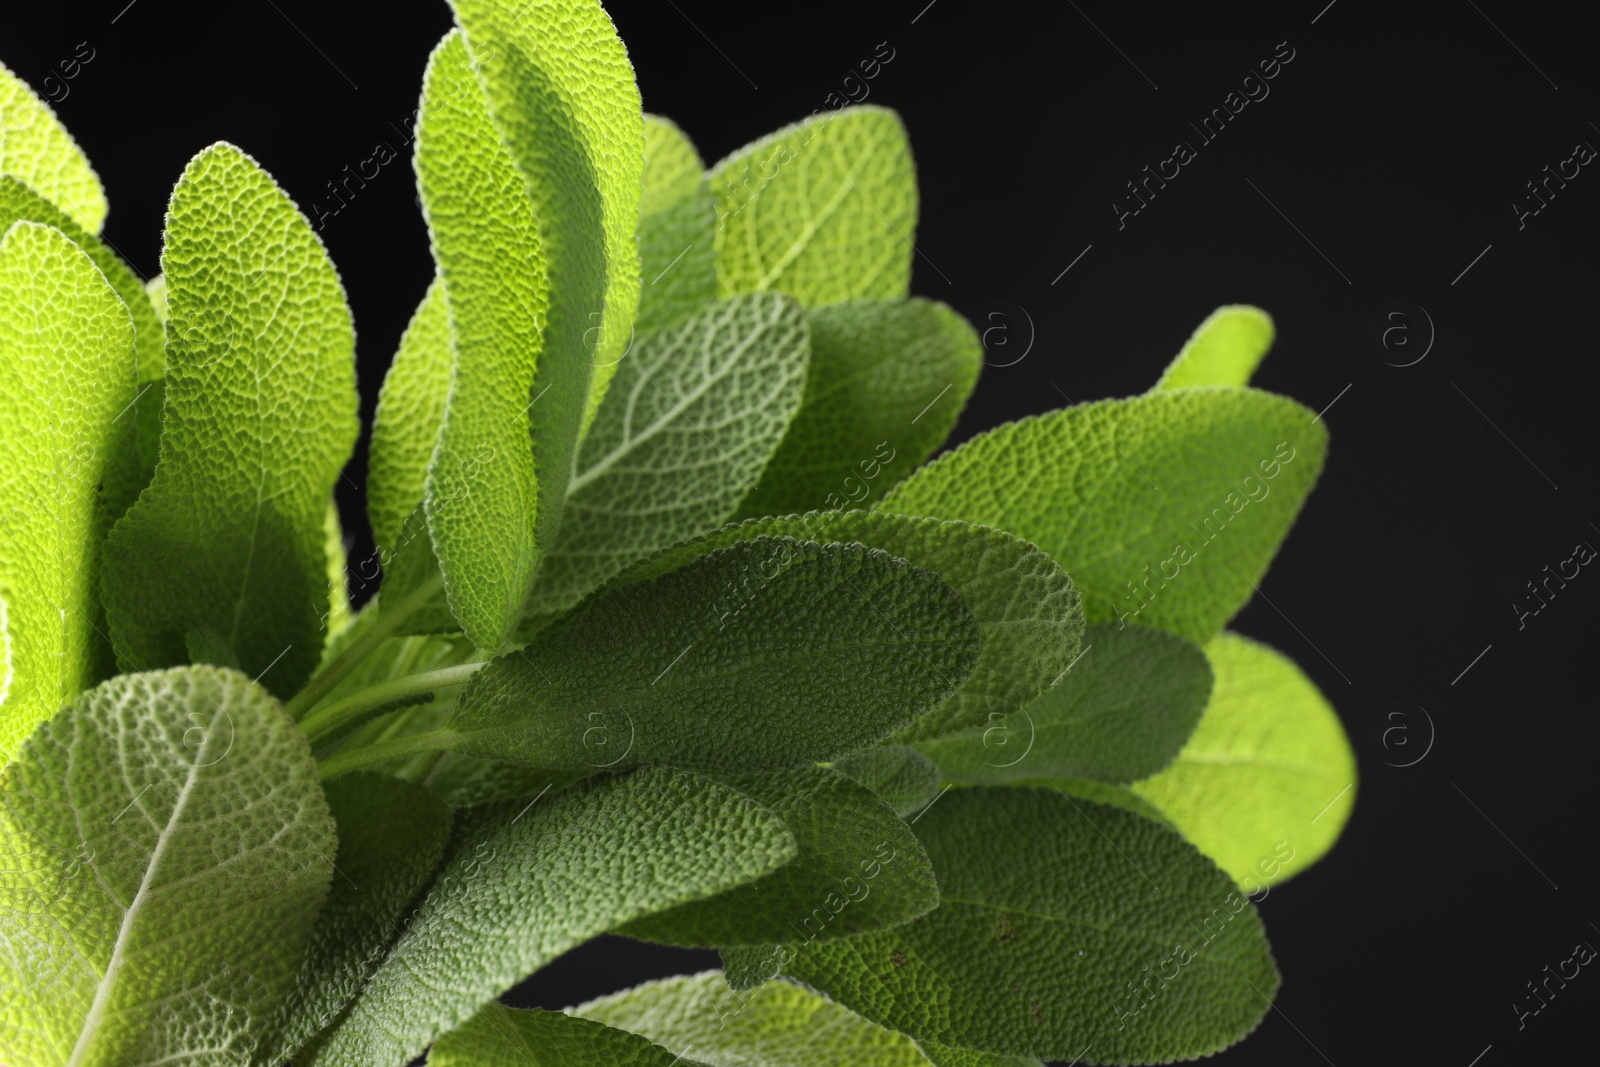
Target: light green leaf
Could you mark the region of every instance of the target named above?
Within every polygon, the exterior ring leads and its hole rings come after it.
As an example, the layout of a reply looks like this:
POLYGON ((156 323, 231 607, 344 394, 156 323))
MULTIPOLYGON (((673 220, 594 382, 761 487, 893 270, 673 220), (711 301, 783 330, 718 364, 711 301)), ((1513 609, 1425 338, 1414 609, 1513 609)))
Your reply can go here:
POLYGON ((925 1040, 918 1043, 924 1054, 935 1067, 1044 1067, 1040 1061, 1031 1057, 1000 1055, 968 1049, 947 1047, 925 1040))
MULTIPOLYGON (((426 475, 426 516, 433 549, 442 568, 447 600, 461 627, 480 648, 497 651, 515 623, 540 560, 535 533, 548 507, 559 508, 564 476, 554 470, 536 470, 537 444, 530 450, 529 433, 538 441, 547 434, 529 414, 550 294, 534 205, 528 198, 522 176, 497 131, 459 31, 451 31, 436 49, 428 64, 417 141, 417 174, 435 258, 439 266, 453 351, 449 397, 426 475)), ((436 343, 437 316, 426 300, 408 337, 417 347, 416 388, 431 391, 433 380, 426 364, 436 343)), ((383 499, 386 525, 403 511, 404 467, 391 500, 383 499)), ((425 437, 425 423, 407 431, 425 437)), ((422 441, 415 440, 409 451, 421 452, 422 441)), ((439 403, 431 396, 416 407, 439 403)), ((574 396, 581 404, 583 382, 574 396)))
POLYGON ((199 153, 186 169, 169 207, 162 262, 169 290, 168 359, 161 457, 153 481, 106 541, 105 604, 119 663, 143 669, 185 662, 184 636, 190 629, 211 628, 237 653, 242 669, 279 696, 296 692, 321 657, 321 622, 329 597, 324 522, 333 487, 357 433, 352 327, 340 280, 309 223, 272 179, 236 147, 219 143, 199 153))
POLYGON ((1078 660, 1056 685, 1006 719, 919 744, 920 750, 938 764, 945 780, 996 783, 1035 778, 1086 778, 1124 784, 1152 774, 1169 764, 1193 731, 1211 692, 1212 676, 1204 653, 1195 644, 1162 631, 1104 624, 1088 627, 1078 660))
POLYGON ((738 150, 712 168, 710 178, 717 205, 717 250, 720 293, 773 290, 786 292, 810 307, 859 298, 895 299, 908 292, 918 201, 915 172, 903 124, 894 112, 874 106, 847 108, 789 126, 738 150))
POLYGON ((1008 784, 1049 789, 1057 789, 1071 797, 1122 808, 1142 817, 1153 820, 1176 831, 1180 830, 1163 812, 1128 786, 1114 784, 1088 779, 1054 779, 1025 780, 1008 784))
POLYGON ((801 403, 807 376, 807 317, 795 302, 778 294, 746 294, 717 302, 684 322, 640 341, 614 380, 610 396, 581 445, 559 536, 545 561, 529 603, 529 613, 554 613, 566 609, 629 565, 679 541, 716 529, 728 520, 772 456, 801 403))
POLYGON ((833 768, 853 779, 880 796, 903 818, 923 809, 940 791, 940 769, 926 756, 907 745, 887 745, 850 754, 832 763, 833 768))
POLYGON ((83 689, 114 670, 114 659, 102 635, 100 546, 109 528, 139 489, 133 419, 125 416, 135 396, 134 337, 129 313, 93 262, 61 232, 26 220, 10 225, 0 243, 0 434, 0 599, 4 604, 4 656, 0 660, 0 765, 10 758, 30 731, 83 689))
POLYGON ((633 330, 638 338, 682 320, 707 306, 717 295, 715 244, 716 211, 703 165, 694 146, 673 123, 656 115, 645 115, 645 165, 639 229, 642 287, 640 306, 633 330))
POLYGON ((1087 621, 1135 623, 1167 630, 1195 641, 1208 640, 1249 599, 1319 474, 1326 454, 1327 431, 1310 410, 1286 398, 1247 388, 1164 390, 1124 400, 1100 401, 1008 423, 979 436, 917 471, 888 494, 880 507, 888 511, 990 524, 1036 543, 1070 573, 1083 595, 1087 621))
POLYGON ((577 1007, 574 1014, 639 1034, 672 1051, 695 1057, 714 1067, 928 1067, 928 1061, 910 1038, 876 1025, 810 991, 785 983, 771 983, 750 992, 731 992, 716 970, 652 982, 577 1007))
POLYGON ((324 646, 351 623, 353 616, 348 590, 347 559, 343 531, 336 502, 330 498, 325 514, 324 529, 326 563, 329 586, 329 610, 323 621, 324 633, 324 646))
POLYGON ((117 254, 56 206, 13 176, 0 174, 0 234, 17 221, 23 220, 51 226, 61 231, 95 263, 132 315, 135 339, 138 384, 134 410, 129 416, 135 423, 145 485, 155 466, 159 436, 162 395, 161 380, 165 372, 164 333, 159 314, 143 283, 117 254))
POLYGON ((1170 768, 1132 788, 1160 809, 1188 839, 1251 892, 1305 870, 1335 844, 1354 806, 1357 771, 1354 756, 1336 711, 1297 665, 1277 651, 1235 633, 1224 632, 1204 646, 1216 677, 1215 689, 1196 730, 1170 768))
POLYGON ((641 283, 637 236, 644 161, 642 107, 633 71, 613 24, 597 0, 451 0, 458 22, 466 30, 499 130, 525 179, 534 206, 551 286, 545 353, 534 388, 551 387, 534 424, 552 435, 534 438, 542 489, 549 491, 558 511, 579 420, 587 427, 630 343, 641 283))
POLYGON ((971 610, 983 636, 978 660, 966 682, 943 704, 895 734, 896 741, 935 737, 966 726, 987 723, 1016 710, 1049 687, 1076 657, 1083 623, 1078 594, 1066 573, 1034 546, 1001 531, 954 522, 860 511, 821 513, 749 521, 671 548, 626 571, 611 583, 613 588, 665 574, 706 553, 761 536, 791 536, 819 541, 858 542, 887 552, 932 572, 957 591, 971 610))
POLYGON ((795 855, 796 844, 779 818, 734 790, 685 772, 653 769, 626 776, 595 778, 531 803, 515 800, 457 812, 458 828, 443 867, 397 943, 317 1055, 317 1067, 404 1064, 438 1036, 458 1026, 515 983, 571 947, 636 917, 720 892, 774 870, 795 855))
POLYGON ((355 998, 401 932, 405 909, 422 890, 445 852, 451 820, 449 808, 422 787, 385 775, 358 772, 326 783, 326 798, 336 824, 338 841, 329 896, 316 921, 300 969, 280 1011, 271 1055, 258 1057, 261 1064, 279 1065, 333 1020, 355 998))
POLYGON ((247 1062, 293 978, 332 875, 336 835, 307 744, 274 700, 238 672, 197 667, 115 678, 91 691, 41 726, 0 778, 0 973, 7 994, 0 1012, 0 1059, 15 1067, 144 1065, 173 1062, 247 1062))
POLYGON ((564 1013, 536 1010, 518 1010, 491 1002, 463 1026, 440 1038, 428 1053, 427 1067, 695 1067, 701 1061, 682 1058, 638 1035, 564 1013))
POLYGON ((80 227, 98 235, 108 211, 108 203, 99 179, 85 155, 48 105, 5 65, 0 63, 0 173, 12 175, 65 211, 80 227))
POLYGON ((600 593, 520 652, 494 661, 477 673, 462 693, 444 738, 453 749, 560 771, 658 763, 728 773, 786 769, 808 761, 824 761, 874 743, 937 704, 966 678, 977 657, 980 631, 957 593, 927 571, 862 545, 820 544, 784 538, 764 538, 728 546, 663 576, 600 593))
POLYGON ((1246 386, 1274 341, 1275 329, 1272 319, 1264 310, 1248 305, 1229 305, 1218 308, 1197 329, 1155 386, 1154 390, 1216 385, 1246 386))
POLYGON ((938 905, 938 888, 920 844, 893 810, 871 791, 835 771, 820 767, 807 767, 780 774, 737 776, 726 782, 782 817, 800 848, 794 860, 773 873, 708 900, 686 904, 633 921, 618 931, 629 936, 685 946, 714 946, 779 943, 789 944, 836 938, 906 922, 938 905))
POLYGON ((746 517, 870 505, 938 448, 948 436, 977 381, 983 349, 973 328, 958 314, 943 304, 922 300, 860 300, 811 311, 811 367, 803 405, 777 453, 739 512, 746 517))
POLYGON ((444 416, 450 381, 452 357, 449 312, 443 284, 436 277, 408 324, 380 390, 371 432, 367 484, 367 510, 380 558, 391 557, 400 550, 408 519, 424 501, 428 464, 433 455, 444 416))
POLYGON ((786 956, 784 971, 868 1018, 922 1040, 990 1052, 1065 1060, 1082 1055, 1092 1043, 1095 1063, 1149 1063, 1204 1056, 1235 1043, 1259 1023, 1279 982, 1257 913, 1221 871, 1172 831, 1137 815, 1041 789, 973 788, 953 790, 919 818, 916 829, 934 864, 944 903, 921 921, 837 942, 820 942, 786 956))

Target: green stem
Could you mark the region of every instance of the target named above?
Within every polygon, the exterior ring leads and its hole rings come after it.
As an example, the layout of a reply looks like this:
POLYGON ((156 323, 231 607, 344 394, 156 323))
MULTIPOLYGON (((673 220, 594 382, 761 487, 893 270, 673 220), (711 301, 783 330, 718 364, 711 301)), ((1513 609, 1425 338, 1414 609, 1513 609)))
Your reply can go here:
POLYGON ((437 574, 393 605, 384 605, 380 600, 378 618, 369 630, 356 640, 339 656, 284 705, 285 711, 297 721, 312 707, 331 692, 333 688, 411 616, 431 602, 443 586, 442 575, 437 574))
POLYGON ((336 754, 320 762, 321 777, 325 780, 355 770, 422 753, 447 751, 456 735, 454 731, 442 729, 428 733, 399 738, 336 754))
POLYGON ((436 690, 464 683, 482 667, 483 663, 469 663, 441 668, 378 683, 318 709, 307 715, 299 724, 302 732, 314 743, 352 721, 382 711, 398 702, 418 703, 407 699, 425 695, 430 699, 436 690))
POLYGON ((421 783, 425 781, 445 755, 445 750, 439 750, 418 758, 413 764, 398 772, 396 776, 412 782, 421 783))

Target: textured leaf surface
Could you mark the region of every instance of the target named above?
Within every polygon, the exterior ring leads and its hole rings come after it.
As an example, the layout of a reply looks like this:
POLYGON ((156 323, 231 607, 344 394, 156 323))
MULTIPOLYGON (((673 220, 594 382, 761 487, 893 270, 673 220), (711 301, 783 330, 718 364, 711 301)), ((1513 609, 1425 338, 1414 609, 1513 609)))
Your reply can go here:
POLYGON ((1056 685, 1008 718, 920 744, 919 749, 937 763, 945 779, 962 782, 1005 782, 1033 778, 1086 778, 1124 784, 1153 774, 1170 763, 1193 731, 1210 696, 1212 677, 1204 652, 1190 641, 1160 631, 1103 624, 1086 628, 1081 657, 1056 685))
POLYGON ((1094 1062, 1145 1063, 1197 1057, 1223 1049, 1255 1028, 1279 982, 1257 913, 1222 872, 1169 829, 1125 811, 1072 799, 1051 789, 956 788, 919 819, 916 829, 934 864, 944 902, 922 921, 842 941, 818 943, 788 955, 784 971, 875 1021, 932 1042, 992 1052, 1067 1060, 1094 1046, 1094 1062), (1156 975, 1143 999, 1134 993, 1151 973, 1156 975))
POLYGON ((262 1058, 262 1063, 279 1064, 325 1026, 359 993, 401 931, 405 908, 419 894, 443 855, 450 829, 450 809, 421 786, 382 774, 354 773, 327 782, 324 789, 337 829, 338 842, 329 897, 318 916, 299 971, 281 1012, 274 1055, 262 1058))
POLYGON ((1088 622, 1122 621, 1164 629, 1196 641, 1208 640, 1247 602, 1317 478, 1326 455, 1327 431, 1308 409, 1283 397, 1242 387, 1160 391, 1124 400, 1101 401, 1027 418, 992 429, 921 469, 894 489, 880 505, 885 510, 989 524, 1032 541, 1064 567, 1082 592, 1088 622))
POLYGON ((928 1061, 910 1038, 874 1024, 812 992, 787 983, 772 983, 743 994, 731 991, 716 970, 696 975, 663 979, 576 1007, 575 1014, 641 1035, 666 1048, 719 1067, 927 1067, 928 1061))
POLYGON ((973 328, 947 305, 925 300, 859 300, 817 309, 810 312, 811 362, 803 405, 777 453, 740 511, 746 517, 870 505, 938 448, 948 436, 977 381, 983 349, 973 328))
POLYGON ((1257 367, 1270 348, 1275 336, 1274 322, 1266 312, 1249 305, 1229 305, 1217 309, 1199 326, 1154 388, 1165 389, 1212 385, 1243 386, 1248 385, 1257 367))
POLYGON ((591 780, 531 803, 518 800, 458 812, 458 831, 442 868, 401 937, 317 1057, 318 1066, 405 1064, 435 1038, 461 1024, 505 990, 570 947, 634 918, 713 894, 766 874, 794 856, 797 847, 780 819, 738 792, 685 772, 651 769, 627 776, 591 780))
POLYGON ((500 131, 524 177, 534 206, 551 285, 548 329, 536 389, 551 386, 535 424, 552 435, 535 439, 541 482, 558 504, 581 421, 591 420, 629 344, 641 290, 638 233, 644 150, 641 101, 626 51, 605 11, 596 0, 451 0, 459 23, 466 31, 500 131))
POLYGON ((381 558, 399 552, 407 538, 407 520, 424 501, 428 465, 437 443, 449 391, 452 360, 448 306, 442 282, 434 280, 406 328, 381 388, 372 426, 367 482, 367 510, 381 558))
POLYGON ((1132 787, 1171 819, 1190 841, 1242 884, 1252 878, 1268 884, 1306 869, 1332 847, 1353 810, 1357 773, 1354 755, 1336 712, 1308 677, 1291 660, 1274 649, 1227 631, 1204 646, 1216 676, 1215 689, 1196 730, 1170 768, 1132 787), (1278 843, 1286 841, 1293 860, 1285 863, 1278 843))
POLYGON ((566 609, 628 565, 681 540, 713 530, 729 519, 773 454, 800 405, 807 374, 807 317, 795 302, 776 294, 747 294, 720 301, 680 325, 640 340, 621 368, 588 436, 582 442, 559 536, 544 563, 529 606, 530 612, 550 613, 566 609))
MULTIPOLYGON (((541 446, 570 453, 571 441, 553 441, 567 431, 529 424, 536 369, 541 360, 542 330, 549 308, 548 278, 533 205, 512 155, 500 138, 461 34, 453 30, 434 52, 427 71, 417 142, 417 174, 435 258, 439 266, 454 351, 448 404, 426 476, 427 523, 453 615, 481 649, 497 650, 515 623, 537 567, 536 529, 546 507, 559 508, 565 472, 536 471, 535 453, 541 446)), ((419 389, 430 387, 423 349, 432 338, 416 335, 419 389)), ((413 332, 427 335, 430 322, 425 318, 413 332)), ((581 405, 584 383, 579 382, 574 396, 581 405)), ((403 499, 384 505, 399 512, 403 499)), ((419 315, 431 314, 426 302, 419 315)))
POLYGON ((832 764, 834 769, 850 777, 880 796, 903 818, 921 809, 938 794, 940 787, 940 769, 929 758, 908 745, 887 745, 850 754, 832 764))
POLYGON ((935 1067, 1044 1067, 1039 1060, 1029 1057, 1000 1055, 968 1049, 943 1046, 925 1040, 919 1043, 924 1054, 935 1067))
POLYGON ((645 115, 645 165, 639 229, 642 287, 639 311, 634 325, 637 338, 675 323, 700 310, 717 296, 715 245, 716 211, 699 153, 678 127, 662 117, 645 115))
POLYGON ((933 572, 959 593, 974 615, 983 637, 979 657, 966 681, 947 701, 896 734, 901 741, 937 736, 1014 711, 1048 688, 1076 657, 1083 623, 1078 594, 1066 573, 1035 547, 1002 531, 933 519, 914 519, 894 514, 858 511, 810 514, 748 521, 667 550, 630 569, 611 583, 615 587, 667 573, 706 553, 758 537, 789 536, 820 541, 861 542, 933 572))
POLYGON ((0 1057, 13 1067, 147 1065, 176 1062, 245 1062, 263 1035, 299 964, 300 953, 327 892, 337 842, 308 746, 276 702, 237 672, 198 667, 114 678, 86 694, 42 726, 0 776, 0 977, 8 993, 0 1017, 0 1057))
POLYGON ((324 524, 328 499, 357 434, 352 325, 340 281, 308 222, 271 178, 237 148, 219 143, 196 155, 178 184, 169 209, 162 261, 168 288, 168 360, 160 458, 153 482, 107 538, 105 599, 111 635, 121 664, 143 670, 186 662, 185 634, 192 629, 212 629, 233 649, 243 670, 280 696, 295 692, 316 665, 323 645, 322 620, 329 603, 324 524))
POLYGON ((127 310, 90 259, 58 231, 29 221, 10 226, 0 243, 0 456, 0 597, 5 635, 0 644, 0 759, 2 765, 34 727, 114 667, 100 606, 100 547, 113 521, 138 490, 133 419, 125 416, 135 396, 133 331, 127 310))
POLYGON ((439 1039, 428 1053, 428 1067, 695 1067, 701 1061, 684 1059, 641 1036, 561 1012, 511 1009, 496 1003, 487 1005, 465 1025, 439 1039))
POLYGON ((65 211, 78 225, 97 235, 108 212, 108 203, 99 179, 84 154, 49 106, 6 66, 0 63, 0 173, 12 175, 65 211))
POLYGON ((809 761, 823 761, 874 743, 944 699, 967 676, 977 656, 980 632, 958 593, 927 571, 861 545, 819 544, 780 537, 733 544, 658 578, 597 594, 559 626, 520 651, 489 663, 464 689, 449 727, 456 750, 552 769, 590 770, 658 763, 732 773, 785 769, 809 761))
POLYGON ((796 840, 799 851, 794 860, 757 882, 736 887, 721 895, 638 919, 618 931, 626 935, 679 945, 704 946, 805 942, 845 936, 906 922, 938 905, 938 888, 921 845, 891 808, 870 791, 840 773, 821 767, 808 767, 781 774, 738 776, 727 782, 781 817, 796 840))
POLYGON ((786 292, 810 307, 859 298, 895 299, 907 294, 918 206, 915 172, 903 124, 894 112, 874 106, 846 108, 784 128, 735 152, 711 169, 710 178, 717 205, 717 259, 720 291, 724 294, 774 289, 786 292))

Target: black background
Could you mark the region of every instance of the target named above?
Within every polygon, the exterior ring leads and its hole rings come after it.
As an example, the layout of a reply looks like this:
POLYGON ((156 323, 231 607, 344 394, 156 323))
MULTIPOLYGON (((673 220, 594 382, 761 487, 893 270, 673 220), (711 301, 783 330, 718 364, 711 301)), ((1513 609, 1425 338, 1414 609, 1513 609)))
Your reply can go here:
MULTIPOLYGON (((1594 698, 1588 684, 1600 578, 1585 570, 1520 629, 1512 599, 1584 541, 1600 543, 1593 485, 1594 236, 1600 177, 1584 169, 1520 227, 1511 203, 1582 140, 1600 146, 1592 41, 1578 8, 1484 0, 1405 9, 1358 0, 1312 0, 1256 10, 1227 5, 933 3, 716 5, 694 0, 618 2, 609 6, 633 57, 647 108, 678 120, 709 161, 858 87, 843 80, 886 41, 895 56, 869 84, 870 98, 903 113, 917 154, 923 196, 913 290, 949 302, 985 331, 991 359, 955 439, 1023 414, 1146 389, 1202 317, 1223 302, 1255 302, 1275 315, 1280 339, 1255 381, 1326 412, 1334 440, 1326 475, 1254 602, 1233 625, 1294 655, 1340 709, 1362 762, 1356 813, 1336 850, 1261 905, 1286 980, 1276 1010, 1224 1063, 1523 1063, 1592 1055, 1588 1022, 1600 1009, 1600 979, 1586 970, 1519 1030, 1513 999, 1582 941, 1600 944, 1593 824, 1594 698), (1366 341, 1369 318, 1397 298, 1425 307, 1437 337, 1421 363, 1390 367, 1366 341), (1425 708, 1436 732, 1426 758, 1404 769, 1387 765, 1367 732, 1377 708, 1394 699, 1425 708), (1190 128, 1284 41, 1295 56, 1212 144, 1190 128), (1199 156, 1121 228, 1111 203, 1184 139, 1199 156)), ((429 50, 450 25, 445 3, 347 4, 315 0, 112 0, 79 4, 7 4, 0 18, 0 60, 46 92, 95 163, 113 201, 106 236, 145 277, 157 272, 162 212, 188 157, 218 138, 245 147, 306 207, 383 140, 398 148, 429 50), (82 41, 95 55, 67 81, 64 70, 82 41)), ((366 421, 389 357, 432 272, 406 148, 322 230, 354 305, 366 421)), ((563 1006, 655 975, 715 965, 715 958, 603 939, 566 957, 518 990, 518 1003, 563 1006)), ((370 543, 359 504, 365 457, 358 453, 339 492, 358 555, 370 543)), ((1412 713, 1409 754, 1425 748, 1427 726, 1412 713)), ((1413 357, 1427 328, 1412 314, 1413 357)))

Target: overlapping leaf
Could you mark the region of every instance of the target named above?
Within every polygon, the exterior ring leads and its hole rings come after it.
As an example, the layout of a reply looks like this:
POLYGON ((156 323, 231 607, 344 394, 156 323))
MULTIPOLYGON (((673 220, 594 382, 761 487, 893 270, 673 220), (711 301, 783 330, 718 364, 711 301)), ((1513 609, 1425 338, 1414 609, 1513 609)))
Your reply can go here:
POLYGON ((85 230, 98 234, 109 209, 100 181, 84 154, 49 106, 9 69, 0 64, 0 146, 0 174, 13 176, 55 204, 85 230))
POLYGON ((569 607, 628 565, 674 543, 719 527, 732 516, 754 479, 768 463, 800 405, 807 376, 806 314, 791 300, 777 294, 746 294, 717 302, 678 325, 640 340, 614 379, 609 396, 579 450, 560 533, 547 556, 529 604, 530 613, 554 613, 569 607))
POLYGON ((894 112, 874 106, 846 108, 783 128, 731 154, 712 168, 710 178, 717 205, 717 269, 722 294, 773 289, 786 292, 810 308, 857 298, 894 299, 907 294, 918 201, 914 167, 902 122, 894 112))
POLYGON ((277 703, 240 673, 197 667, 118 677, 92 690, 44 724, 0 778, 0 979, 8 993, 0 1013, 0 1058, 11 1064, 71 1064, 97 1067, 220 1059, 245 1063, 265 1037, 329 888, 336 836, 308 746, 277 703))
POLYGON ((929 1062, 910 1038, 874 1024, 812 992, 787 983, 773 983, 749 992, 731 992, 717 971, 697 975, 663 979, 587 1003, 573 1010, 580 1016, 641 1035, 666 1048, 717 1067, 925 1067, 929 1062))
POLYGON ((1036 547, 999 530, 877 512, 833 512, 753 520, 674 547, 633 567, 612 582, 614 588, 671 572, 699 556, 730 545, 762 537, 787 536, 823 541, 861 542, 933 572, 961 594, 976 619, 983 638, 978 660, 968 678, 947 701, 895 734, 899 742, 933 737, 1011 713, 1040 694, 1069 666, 1078 651, 1083 619, 1077 591, 1065 572, 1036 547))
POLYGON ((496 757, 554 770, 593 770, 655 763, 733 773, 783 769, 865 748, 935 706, 965 680, 978 656, 979 628, 959 595, 932 573, 865 546, 762 538, 730 545, 659 577, 603 591, 521 652, 498 659, 478 672, 463 692, 440 744, 471 754, 496 757))
POLYGON ((926 756, 908 745, 887 745, 850 754, 832 764, 834 769, 850 777, 877 794, 901 816, 905 817, 921 809, 938 794, 940 787, 940 769, 926 756))
POLYGON ((293 694, 318 662, 323 644, 322 620, 329 603, 324 522, 332 489, 357 432, 352 328, 340 281, 310 225, 271 178, 237 148, 218 143, 191 161, 173 195, 162 261, 168 288, 168 358, 161 457, 152 483, 107 538, 105 604, 119 663, 143 670, 187 661, 187 633, 210 629, 233 651, 242 669, 279 695, 293 694))
POLYGON ((784 971, 868 1018, 922 1040, 981 1051, 1067 1060, 1093 1045, 1095 1062, 1144 1063, 1203 1056, 1233 1044, 1260 1022, 1279 981, 1258 917, 1227 876, 1171 830, 1138 815, 1041 789, 955 788, 917 821, 917 832, 932 859, 944 902, 922 921, 837 942, 818 943, 785 954, 784 971))
POLYGON ((135 396, 134 335, 128 311, 92 261, 59 231, 26 220, 9 226, 0 242, 0 437, 0 599, 4 604, 4 655, 0 662, 0 764, 7 760, 34 727, 114 667, 100 605, 101 545, 112 523, 139 490, 133 419, 128 412, 135 396))
POLYGON ((518 800, 458 812, 458 831, 443 866, 399 940, 316 1056, 317 1067, 356 1067, 406 1063, 431 1041, 471 1018, 479 1009, 522 978, 580 942, 643 915, 718 893, 770 872, 794 856, 796 844, 779 818, 738 792, 685 772, 651 769, 626 776, 594 779, 529 804, 518 800))
POLYGON ((536 421, 535 453, 543 489, 558 503, 545 514, 554 521, 580 426, 593 418, 612 375, 629 347, 641 284, 637 238, 644 153, 641 101, 626 51, 598 0, 451 0, 458 21, 465 30, 499 130, 528 185, 551 282, 549 318, 535 389, 550 388, 536 421))
POLYGON ((1130 399, 1095 402, 1009 423, 989 431, 921 469, 894 489, 879 506, 884 510, 990 524, 1032 541, 1064 567, 1082 592, 1088 621, 1133 623, 1164 629, 1196 641, 1208 640, 1247 602, 1320 472, 1328 444, 1325 426, 1299 403, 1247 387, 1159 390, 1130 399))
POLYGON ((662 117, 645 115, 645 164, 639 231, 642 289, 634 331, 639 338, 671 325, 700 310, 717 296, 715 245, 716 215, 712 196, 698 152, 678 127, 662 117))
POLYGON ((811 370, 801 411, 740 511, 744 517, 870 505, 938 448, 948 436, 976 382, 982 359, 982 347, 971 325, 943 303, 915 299, 894 301, 856 300, 813 310, 810 314, 811 370))
POLYGON ((799 850, 794 860, 775 872, 710 899, 687 904, 633 921, 618 932, 645 939, 692 946, 799 943, 842 937, 905 922, 934 908, 938 902, 938 888, 921 845, 891 808, 863 786, 837 772, 816 766, 779 774, 738 776, 727 782, 781 817, 795 838, 799 850))
POLYGON ((440 1038, 428 1052, 428 1067, 671 1067, 697 1067, 701 1061, 683 1058, 633 1033, 560 1012, 514 1009, 492 1002, 461 1027, 440 1038))
POLYGON ((1227 631, 1206 644, 1205 651, 1216 675, 1216 687, 1195 731, 1170 768, 1133 786, 1137 793, 1160 809, 1191 842, 1244 886, 1269 884, 1305 870, 1333 846, 1353 810, 1357 775, 1354 755, 1336 712, 1308 677, 1286 655, 1239 635, 1227 631))
POLYGON ((1083 651, 1071 669, 1050 689, 1011 716, 918 745, 938 765, 945 779, 963 782, 1004 782, 1040 778, 1085 778, 1123 784, 1151 775, 1168 765, 1195 728, 1212 690, 1212 674, 1202 649, 1181 638, 1148 628, 1102 624, 1086 628, 1083 651))

